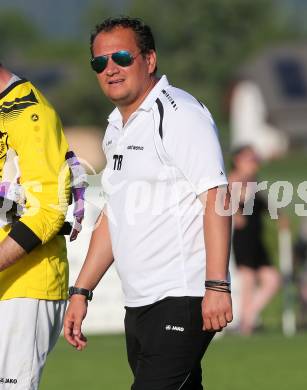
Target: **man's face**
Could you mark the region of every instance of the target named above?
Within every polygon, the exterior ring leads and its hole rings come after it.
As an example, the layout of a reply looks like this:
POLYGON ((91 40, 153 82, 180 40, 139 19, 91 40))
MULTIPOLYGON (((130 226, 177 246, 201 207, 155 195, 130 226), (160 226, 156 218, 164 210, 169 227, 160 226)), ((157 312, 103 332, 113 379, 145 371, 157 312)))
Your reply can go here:
POLYGON ((152 74, 156 65, 156 57, 154 52, 147 54, 144 59, 137 44, 134 31, 128 28, 118 27, 109 32, 102 32, 97 35, 93 44, 93 51, 94 57, 113 53, 122 50, 128 50, 135 58, 131 65, 127 67, 122 67, 116 64, 110 56, 105 70, 101 73, 97 74, 98 81, 105 95, 118 107, 125 107, 137 105, 143 100, 152 81, 152 74))
POLYGON ((259 158, 253 149, 248 148, 244 150, 237 156, 236 160, 236 164, 239 170, 244 174, 248 176, 251 176, 256 175, 260 168, 260 160, 259 158))

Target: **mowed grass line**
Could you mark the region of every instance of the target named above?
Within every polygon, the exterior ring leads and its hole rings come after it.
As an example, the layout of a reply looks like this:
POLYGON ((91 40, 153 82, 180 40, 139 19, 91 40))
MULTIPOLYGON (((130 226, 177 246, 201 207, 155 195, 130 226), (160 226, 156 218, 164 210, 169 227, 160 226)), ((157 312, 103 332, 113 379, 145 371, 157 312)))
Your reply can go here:
MULTIPOLYGON (((281 335, 268 333, 247 338, 236 336, 226 336, 212 343, 203 362, 204 380, 207 390, 307 390, 307 335, 298 335, 292 338, 285 338, 281 335)), ((69 347, 64 340, 60 339, 55 349, 49 357, 44 373, 40 390, 102 390, 106 389, 123 390, 129 390, 132 379, 126 358, 125 341, 123 335, 102 335, 100 336, 90 336, 87 350, 78 352, 69 347)))

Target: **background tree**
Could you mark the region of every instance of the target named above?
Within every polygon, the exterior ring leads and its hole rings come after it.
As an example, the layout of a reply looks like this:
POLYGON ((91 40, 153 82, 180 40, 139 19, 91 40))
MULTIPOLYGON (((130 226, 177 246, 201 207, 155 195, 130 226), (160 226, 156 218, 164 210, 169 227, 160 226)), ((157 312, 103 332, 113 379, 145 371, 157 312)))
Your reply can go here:
POLYGON ((288 24, 284 15, 273 0, 259 0, 255 1, 239 0, 178 0, 174 1, 154 0, 132 0, 131 15, 143 17, 153 28, 158 47, 160 72, 165 72, 172 83, 189 91, 209 106, 210 110, 221 120, 221 103, 225 89, 240 65, 247 59, 265 47, 286 39, 294 38, 296 34, 288 24))
MULTIPOLYGON (((0 21, 0 45, 1 59, 20 74, 32 80, 43 90, 59 112, 65 125, 96 125, 105 126, 107 116, 112 107, 99 90, 94 73, 90 69, 89 35, 94 26, 106 17, 117 14, 126 14, 142 18, 151 26, 156 37, 159 60, 159 72, 167 74, 171 83, 188 91, 207 104, 221 127, 226 123, 226 117, 222 115, 222 102, 227 86, 241 64, 266 47, 285 40, 290 41, 307 33, 303 23, 295 23, 295 20, 302 21, 298 16, 297 9, 284 0, 189 0, 131 0, 124 3, 119 1, 111 8, 110 3, 94 0, 88 3, 87 12, 81 11, 79 30, 72 39, 72 33, 57 39, 52 35, 48 35, 49 28, 43 31, 30 19, 16 9, 9 11, 1 10, 0 21), (288 12, 289 6, 293 12, 288 12)), ((32 0, 28 6, 34 6, 36 1, 32 0)), ((50 11, 59 12, 56 8, 51 7, 50 11)), ((39 0, 36 6, 40 6, 39 0)))

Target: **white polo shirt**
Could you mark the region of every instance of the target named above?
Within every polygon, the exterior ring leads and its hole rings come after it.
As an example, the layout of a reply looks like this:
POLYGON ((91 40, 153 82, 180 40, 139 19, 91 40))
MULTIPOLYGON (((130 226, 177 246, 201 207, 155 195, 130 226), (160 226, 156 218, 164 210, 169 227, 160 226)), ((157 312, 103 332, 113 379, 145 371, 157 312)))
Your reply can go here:
POLYGON ((139 108, 130 117, 123 127, 121 114, 117 108, 111 113, 103 144, 103 148, 107 158, 107 164, 102 177, 102 184, 105 198, 115 265, 122 283, 126 305, 132 307, 147 305, 169 296, 203 296, 205 276, 205 255, 202 206, 197 196, 211 188, 227 184, 222 155, 217 135, 217 130, 209 111, 190 94, 169 85, 167 79, 164 75, 151 91, 139 108))

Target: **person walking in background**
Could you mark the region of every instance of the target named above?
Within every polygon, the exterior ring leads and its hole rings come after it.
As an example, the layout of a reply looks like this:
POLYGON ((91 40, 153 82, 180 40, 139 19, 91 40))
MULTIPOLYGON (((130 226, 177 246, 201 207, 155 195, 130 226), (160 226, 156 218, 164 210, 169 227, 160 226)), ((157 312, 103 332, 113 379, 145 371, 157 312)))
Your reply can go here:
POLYGON ((61 331, 66 304, 68 285, 68 266, 65 239, 63 235, 58 234, 63 227, 70 194, 70 176, 66 158, 68 147, 59 118, 53 108, 31 82, 21 79, 0 65, 0 177, 1 181, 0 279, 0 388, 4 390, 37 390, 47 355, 54 345, 61 331), (9 158, 9 149, 16 166, 15 178, 9 178, 6 174, 6 164, 9 158), (59 175, 64 179, 60 184, 59 175))
POLYGON ((297 238, 294 244, 293 250, 294 254, 294 276, 295 280, 298 290, 298 327, 302 329, 307 329, 307 217, 301 217, 299 229, 297 238))
MULTIPOLYGON (((70 289, 70 304, 64 320, 64 335, 68 342, 81 351, 86 345, 86 338, 80 330, 87 311, 87 300, 92 299, 92 291, 114 261, 123 287, 126 308, 125 327, 128 358, 134 377, 133 390, 155 390, 202 389, 201 360, 215 332, 225 327, 232 319, 232 312, 228 269, 231 223, 230 217, 222 216, 215 209, 216 194, 219 186, 228 186, 214 122, 208 110, 191 95, 170 85, 165 76, 158 78, 155 44, 150 28, 138 19, 121 17, 106 20, 96 28, 91 38, 92 68, 96 73, 101 89, 116 107, 109 117, 109 123, 103 142, 107 163, 102 179, 106 205, 92 236, 84 264, 76 282, 70 289)), ((229 204, 229 193, 225 202, 229 204)))
POLYGON ((278 271, 272 264, 265 246, 263 239, 263 218, 268 212, 268 206, 265 198, 258 192, 254 193, 252 183, 257 183, 257 176, 260 166, 260 162, 259 158, 252 147, 247 145, 239 148, 234 151, 232 158, 232 170, 229 175, 232 198, 239 199, 239 208, 234 217, 233 240, 233 249, 241 283, 241 289, 240 298, 241 302, 240 309, 240 331, 245 335, 249 335, 254 331, 257 321, 259 315, 279 289, 280 283, 280 276, 278 271), (243 186, 235 187, 233 183, 239 183, 243 186), (243 212, 249 209, 249 212, 243 212))

